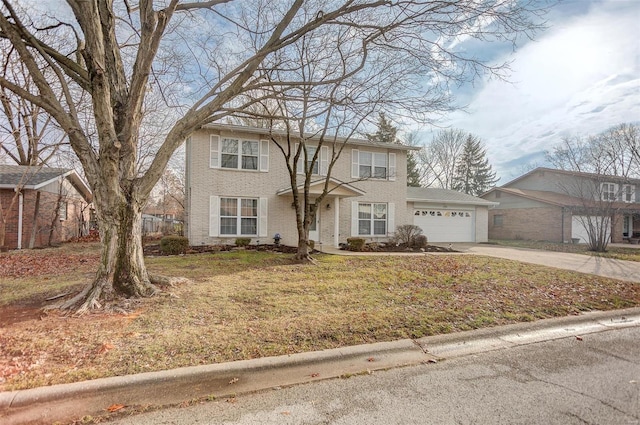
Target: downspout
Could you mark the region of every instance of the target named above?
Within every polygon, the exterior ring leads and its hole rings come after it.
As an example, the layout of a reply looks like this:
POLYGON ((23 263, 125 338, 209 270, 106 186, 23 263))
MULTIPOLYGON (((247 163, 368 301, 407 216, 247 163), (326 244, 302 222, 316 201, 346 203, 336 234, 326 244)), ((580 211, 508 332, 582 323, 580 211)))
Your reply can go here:
POLYGON ((564 225, 565 211, 565 207, 561 207, 561 242, 563 243, 565 242, 564 235, 564 225))
POLYGON ((17 190, 19 195, 18 216, 18 227, 17 232, 18 230, 17 241, 17 248, 18 250, 22 249, 22 237, 23 215, 23 201, 24 203, 22 191, 18 191, 16 187, 16 192, 17 190))

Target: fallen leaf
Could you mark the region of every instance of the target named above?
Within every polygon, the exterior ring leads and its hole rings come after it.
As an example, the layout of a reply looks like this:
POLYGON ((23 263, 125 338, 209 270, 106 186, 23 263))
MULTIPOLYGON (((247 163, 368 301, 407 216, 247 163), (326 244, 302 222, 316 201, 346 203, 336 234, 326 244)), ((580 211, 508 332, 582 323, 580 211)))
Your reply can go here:
POLYGON ((429 358, 428 363, 437 363, 437 360, 435 359, 430 359, 429 358))
POLYGON ((583 341, 583 338, 580 336, 576 336, 576 340, 581 341, 583 341))
POLYGON ((319 373, 312 373, 310 376, 313 378, 318 377, 319 377, 319 373))
POLYGON ((230 383, 228 384, 234 384, 238 382, 239 380, 238 378, 234 378, 228 382, 230 383))
POLYGON ((119 404, 113 404, 106 409, 107 411, 112 413, 120 410, 126 407, 125 405, 119 404))
POLYGON ((292 414, 288 411, 284 411, 280 413, 283 415, 288 415, 292 414))
POLYGON ((369 362, 374 362, 375 360, 375 358, 374 357, 370 357, 366 360, 369 362))

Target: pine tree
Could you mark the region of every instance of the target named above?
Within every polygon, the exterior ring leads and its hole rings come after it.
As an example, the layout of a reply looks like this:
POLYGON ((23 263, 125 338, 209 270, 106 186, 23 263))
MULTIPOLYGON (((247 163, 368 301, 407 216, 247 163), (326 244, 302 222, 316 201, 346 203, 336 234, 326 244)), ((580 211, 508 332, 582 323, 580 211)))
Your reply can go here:
POLYGON ((469 135, 464 145, 462 154, 457 162, 452 188, 470 195, 478 196, 493 187, 498 180, 494 172, 486 157, 486 151, 483 147, 481 141, 473 135, 469 135))
POLYGON ((407 187, 421 187, 421 178, 414 152, 409 151, 407 154, 407 187))
POLYGON ((375 134, 367 134, 367 139, 372 142, 383 143, 397 143, 397 128, 388 120, 383 112, 380 112, 378 119, 378 128, 375 134))

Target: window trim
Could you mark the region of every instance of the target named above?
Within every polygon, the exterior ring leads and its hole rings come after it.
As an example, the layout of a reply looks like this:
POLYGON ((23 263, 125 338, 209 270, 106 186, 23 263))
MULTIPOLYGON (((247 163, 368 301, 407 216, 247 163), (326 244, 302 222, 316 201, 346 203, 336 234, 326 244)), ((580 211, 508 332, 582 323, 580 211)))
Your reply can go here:
POLYGON ((210 134, 209 168, 214 168, 228 170, 233 170, 251 172, 268 172, 269 166, 269 141, 249 138, 220 136, 215 134, 210 134), (222 152, 223 140, 235 141, 237 144, 237 153, 222 152), (222 155, 232 155, 236 157, 236 167, 222 167, 222 155), (243 155, 243 146, 245 142, 255 144, 257 150, 256 155, 243 155), (256 168, 243 168, 243 158, 252 158, 254 163, 256 164, 256 168))
POLYGON ((230 237, 239 236, 258 236, 259 230, 258 231, 260 217, 259 210, 259 199, 250 197, 219 197, 219 214, 218 231, 220 236, 230 237), (235 215, 222 215, 222 202, 225 200, 236 200, 235 210, 236 209, 235 215), (236 233, 223 233, 222 226, 222 218, 235 218, 236 222, 235 225, 236 233), (250 219, 255 220, 255 225, 256 233, 242 233, 242 223, 244 219, 250 219), (255 202, 255 215, 248 216, 242 215, 243 211, 243 202, 249 200, 255 202))
POLYGON ((382 237, 387 236, 389 227, 389 215, 390 207, 388 203, 376 202, 357 202, 356 212, 357 216, 354 222, 357 223, 357 228, 355 232, 358 236, 373 237, 382 237), (369 213, 370 217, 367 219, 360 218, 360 208, 366 205, 370 207, 369 213), (384 219, 377 219, 375 212, 377 206, 384 206, 384 219), (363 233, 360 231, 361 227, 361 223, 366 221, 369 225, 369 233, 363 233), (381 222, 384 222, 384 233, 376 233, 376 224, 381 222))
POLYGON ((635 185, 629 184, 623 184, 621 188, 621 193, 620 197, 622 202, 629 203, 634 203, 635 201, 635 185), (629 197, 628 201, 627 199, 627 194, 629 197), (626 190, 629 189, 629 191, 626 190))
POLYGON ((357 179, 361 179, 381 181, 396 181, 396 153, 379 152, 364 150, 352 149, 352 178, 357 179), (370 164, 364 165, 363 166, 362 155, 370 155, 371 159, 370 164), (370 176, 364 176, 360 168, 364 166, 370 168, 370 176), (376 158, 384 158, 385 163, 384 167, 377 166, 376 158), (384 177, 376 176, 376 168, 384 168, 384 177))
MULTIPOLYGON (((268 212, 268 198, 252 196, 226 196, 209 195, 209 237, 228 237, 230 238, 242 236, 253 237, 258 237, 262 238, 267 236, 268 224, 267 216, 268 212), (221 228, 220 211, 221 199, 234 199, 239 200, 236 208, 241 207, 242 199, 247 199, 258 200, 257 211, 257 234, 251 235, 244 235, 238 234, 241 230, 241 222, 238 222, 236 228, 236 235, 226 234, 221 234, 221 228)), ((234 217, 238 218, 238 214, 234 217)))
POLYGON ((619 186, 615 183, 607 182, 603 182, 600 186, 601 193, 600 197, 602 201, 617 201, 617 188, 619 186), (606 186, 606 191, 605 189, 606 186))

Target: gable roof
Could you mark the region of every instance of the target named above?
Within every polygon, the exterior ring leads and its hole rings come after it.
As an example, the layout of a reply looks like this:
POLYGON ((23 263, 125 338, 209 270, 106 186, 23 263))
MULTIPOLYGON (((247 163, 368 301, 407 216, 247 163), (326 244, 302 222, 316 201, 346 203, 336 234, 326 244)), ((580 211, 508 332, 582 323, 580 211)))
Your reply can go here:
POLYGON ((438 188, 407 187, 407 201, 420 202, 446 202, 461 205, 477 205, 494 206, 499 204, 498 202, 494 202, 453 190, 438 188))
MULTIPOLYGON (((238 125, 211 123, 203 126, 202 128, 235 133, 247 133, 265 137, 270 135, 286 137, 288 133, 284 130, 272 130, 265 128, 254 127, 238 125)), ((406 145, 399 143, 386 143, 374 142, 364 139, 349 137, 349 138, 326 134, 325 137, 325 142, 331 143, 335 142, 340 143, 346 142, 347 145, 377 147, 407 151, 414 150, 419 150, 422 148, 406 145)), ((319 141, 321 137, 317 134, 308 133, 303 136, 311 141, 319 141)), ((299 139, 298 135, 293 138, 299 139)))
MULTIPOLYGON (((493 192, 501 192, 554 206, 572 208, 578 208, 593 207, 597 205, 599 201, 586 202, 584 199, 556 192, 532 190, 526 189, 499 187, 501 188, 494 188, 482 195, 484 196, 493 192)), ((611 203, 612 208, 634 211, 638 210, 640 207, 637 203, 615 202, 611 203)))
POLYGON ((92 199, 92 195, 89 188, 73 169, 52 168, 41 166, 1 165, 0 166, 0 189, 14 189, 18 187, 25 189, 37 190, 61 178, 66 178, 89 203, 92 199))
POLYGON ((517 182, 537 172, 548 172, 562 175, 592 179, 596 179, 601 181, 604 179, 611 182, 619 182, 640 184, 640 179, 632 178, 621 176, 608 175, 575 171, 556 169, 544 167, 538 167, 510 181, 503 185, 502 188, 508 187, 517 182))

